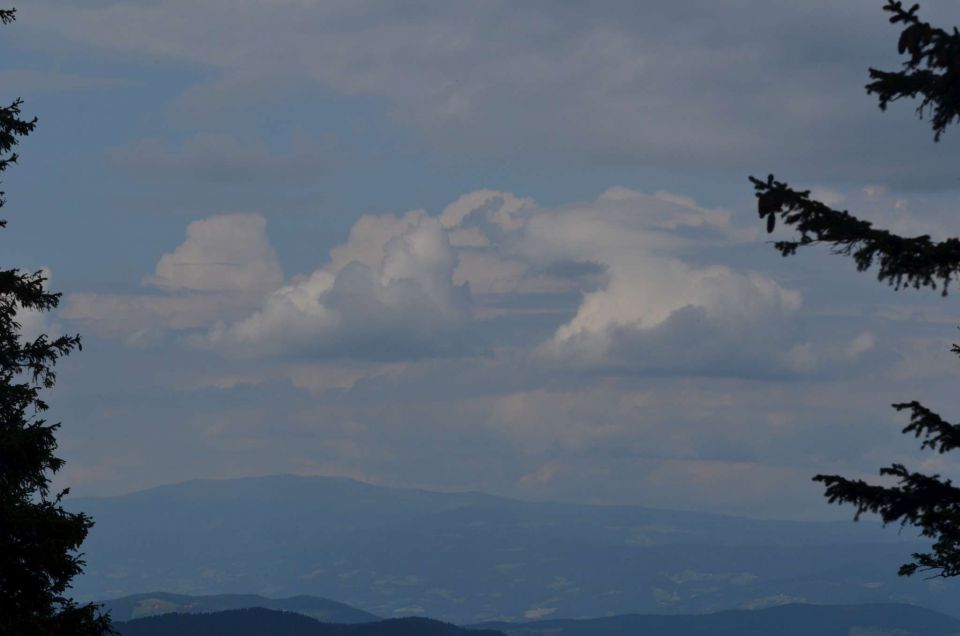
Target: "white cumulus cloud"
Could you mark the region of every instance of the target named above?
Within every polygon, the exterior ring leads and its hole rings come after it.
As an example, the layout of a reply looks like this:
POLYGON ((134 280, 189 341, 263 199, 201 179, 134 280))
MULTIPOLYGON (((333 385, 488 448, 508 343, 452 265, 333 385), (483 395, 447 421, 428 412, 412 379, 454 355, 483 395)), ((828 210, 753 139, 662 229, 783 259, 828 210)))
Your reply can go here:
POLYGON ((161 257, 145 283, 161 292, 125 295, 74 294, 64 316, 125 337, 143 333, 157 341, 157 330, 181 331, 193 345, 231 356, 386 361, 467 355, 517 347, 535 363, 607 372, 700 373, 726 375, 817 372, 826 367, 855 363, 872 348, 872 335, 835 336, 811 345, 800 324, 801 295, 767 275, 735 268, 723 255, 757 238, 752 228, 738 229, 727 210, 704 207, 688 197, 664 192, 649 194, 617 186, 591 201, 552 208, 508 192, 481 190, 462 195, 435 216, 423 210, 358 218, 344 243, 332 249, 326 262, 314 271, 285 280, 259 214, 218 215, 189 224, 184 242, 161 257), (533 326, 522 341, 497 320, 527 320, 533 326))
POLYGON ((143 345, 142 334, 203 328, 219 320, 243 316, 256 306, 264 294, 283 283, 283 273, 266 233, 266 219, 258 213, 217 215, 190 223, 187 228, 185 240, 171 252, 162 255, 152 273, 141 281, 146 286, 159 289, 161 293, 100 293, 80 292, 67 295, 62 317, 82 324, 84 330, 102 335, 119 337, 143 345))
POLYGON ((185 241, 172 252, 161 257, 152 276, 145 278, 145 283, 168 290, 222 291, 248 291, 274 288, 282 282, 283 274, 265 232, 266 220, 260 214, 224 214, 193 222, 187 228, 185 241))
POLYGON ((219 325, 196 342, 234 355, 271 354, 342 357, 385 360, 428 355, 442 355, 459 350, 463 342, 456 336, 469 317, 469 289, 452 282, 458 258, 439 222, 416 212, 400 220, 393 217, 361 218, 348 243, 335 251, 329 267, 292 281, 268 295, 260 309, 242 321, 219 325))

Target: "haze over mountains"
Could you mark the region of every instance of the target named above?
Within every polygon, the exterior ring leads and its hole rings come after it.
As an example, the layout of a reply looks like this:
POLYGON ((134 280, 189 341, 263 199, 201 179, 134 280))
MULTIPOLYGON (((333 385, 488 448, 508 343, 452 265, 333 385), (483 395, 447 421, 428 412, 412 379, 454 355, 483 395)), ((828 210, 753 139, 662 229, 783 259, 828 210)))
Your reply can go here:
POLYGON ((491 623, 465 628, 423 618, 407 618, 348 625, 325 623, 296 613, 256 608, 224 611, 208 614, 168 614, 118 623, 121 636, 474 636, 835 636, 955 636, 960 633, 960 620, 926 609, 900 604, 869 604, 854 606, 788 605, 760 610, 738 610, 699 615, 632 615, 580 620, 550 620, 521 623, 491 623))
POLYGON ((192 481, 117 497, 78 499, 71 504, 93 515, 97 524, 85 546, 88 567, 74 589, 81 598, 99 600, 152 590, 194 594, 233 593, 275 596, 314 595, 338 600, 385 618, 419 614, 461 624, 498 620, 593 617, 640 613, 686 613, 773 606, 791 602, 824 603, 905 602, 953 612, 960 585, 955 582, 897 578, 895 569, 918 546, 891 530, 869 524, 763 521, 705 514, 632 508, 523 502, 475 493, 451 494, 384 488, 339 478, 279 476, 221 481, 192 481))
POLYGON ((121 636, 505 636, 501 633, 485 629, 466 629, 437 621, 415 617, 358 624, 321 623, 314 619, 296 613, 258 608, 253 608, 205 614, 170 614, 136 620, 118 625, 121 636))
POLYGON ((342 603, 322 598, 302 595, 283 599, 274 599, 252 594, 230 594, 194 596, 161 592, 152 592, 105 600, 103 606, 117 622, 172 613, 189 614, 219 612, 238 609, 259 608, 297 613, 323 622, 343 624, 365 623, 380 620, 377 616, 342 603))
POLYGON ((525 624, 491 623, 482 626, 501 631, 508 636, 760 636, 941 636, 960 634, 960 620, 946 615, 913 606, 898 604, 872 604, 853 606, 825 606, 792 604, 759 610, 739 610, 700 615, 667 616, 645 615, 629 615, 595 619, 538 621, 525 624))

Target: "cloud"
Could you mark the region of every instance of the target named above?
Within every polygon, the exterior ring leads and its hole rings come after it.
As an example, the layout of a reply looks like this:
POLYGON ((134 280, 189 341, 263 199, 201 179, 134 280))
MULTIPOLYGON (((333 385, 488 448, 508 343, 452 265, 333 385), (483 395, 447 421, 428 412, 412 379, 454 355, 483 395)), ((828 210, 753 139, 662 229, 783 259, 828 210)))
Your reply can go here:
POLYGON ((424 210, 412 210, 399 217, 390 214, 380 215, 363 215, 352 225, 347 242, 332 249, 326 269, 335 274, 349 264, 355 262, 374 269, 381 264, 387 244, 393 239, 410 231, 428 218, 424 210))
POLYGON ((400 215, 362 216, 320 269, 285 281, 266 232, 266 220, 258 214, 219 215, 189 224, 184 242, 162 257, 143 283, 164 293, 127 295, 73 294, 63 316, 88 323, 96 332, 120 334, 134 347, 163 341, 158 329, 185 333, 192 345, 231 356, 382 361, 487 354, 503 347, 517 348, 541 365, 613 373, 703 373, 714 374, 813 373, 856 362, 873 348, 870 334, 839 335, 815 346, 806 340, 800 323, 801 295, 769 277, 715 261, 756 239, 756 231, 737 227, 726 210, 703 207, 691 198, 664 192, 650 194, 616 186, 589 202, 549 208, 507 192, 480 190, 459 197, 436 216, 419 209, 400 215), (529 320, 531 336, 519 340, 502 327, 511 320, 529 320))
POLYGON ((802 294, 777 282, 773 277, 733 265, 742 247, 755 244, 759 236, 753 226, 739 227, 727 210, 702 207, 692 198, 665 192, 645 193, 617 186, 601 194, 595 201, 548 209, 527 200, 520 206, 511 195, 486 192, 460 198, 457 219, 460 224, 480 230, 485 241, 463 249, 475 260, 460 276, 473 284, 474 276, 488 292, 517 296, 534 292, 577 291, 581 299, 569 318, 534 348, 537 360, 570 369, 623 373, 682 373, 726 375, 812 374, 828 372, 862 362, 873 348, 873 335, 865 331, 811 332, 810 313, 802 311, 802 294), (509 231, 491 220, 509 210, 509 231), (463 211, 466 201, 472 201, 473 210, 463 211))
POLYGON ((260 214, 227 214, 193 222, 186 228, 186 239, 174 252, 163 255, 157 264, 154 274, 144 279, 145 284, 169 290, 220 291, 245 291, 256 292, 276 288, 283 280, 283 274, 266 234, 266 220, 260 214))
MULTIPOLYGON (((733 226, 727 211, 704 208, 689 198, 662 192, 651 195, 623 188, 612 188, 592 202, 552 210, 529 208, 516 220, 516 236, 504 242, 502 253, 524 262, 526 277, 537 275, 552 280, 556 288, 579 290, 583 296, 574 314, 537 351, 544 361, 580 368, 598 368, 610 371, 653 370, 659 371, 728 372, 736 369, 778 366, 767 361, 780 355, 778 349, 793 344, 793 316, 801 305, 801 295, 756 272, 738 272, 724 265, 694 263, 705 246, 733 246, 754 236, 733 226)), ((486 218, 496 219, 506 205, 491 208, 489 196, 476 206, 486 218)), ((461 216, 465 220, 472 219, 472 212, 461 216)))
POLYGON ((64 319, 80 323, 83 331, 106 337, 134 338, 129 341, 141 343, 145 340, 135 334, 152 334, 146 341, 157 340, 157 331, 181 331, 201 328, 230 316, 241 317, 256 306, 257 299, 238 294, 191 294, 183 295, 115 294, 82 292, 69 294, 60 316, 64 319))
POLYGON ((0 71, 0 86, 15 86, 19 94, 31 94, 65 92, 121 86, 126 86, 130 83, 118 78, 94 76, 33 69, 18 69, 12 70, 0 71))
POLYGON ((541 348, 541 354, 556 362, 584 367, 630 370, 657 370, 720 373, 742 370, 776 368, 781 346, 790 342, 791 318, 801 304, 800 294, 756 273, 741 274, 724 267, 692 268, 679 261, 640 255, 626 262, 622 261, 613 264, 609 282, 604 288, 585 295, 575 317, 556 331, 552 339, 541 348))
POLYGON ((335 251, 331 269, 323 269, 291 282, 268 295, 261 309, 242 321, 216 326, 210 333, 194 342, 234 355, 279 354, 299 356, 325 356, 385 360, 460 352, 466 343, 457 337, 470 316, 469 288, 452 283, 457 258, 439 221, 414 213, 404 221, 389 217, 361 220, 347 245, 335 251), (371 258, 371 248, 379 248, 379 259, 371 258), (343 264, 344 254, 351 254, 354 258, 343 264), (391 230, 398 233, 386 240, 391 230))
POLYGON ((769 276, 721 264, 743 246, 757 241, 756 229, 735 226, 730 212, 701 206, 691 198, 665 192, 649 194, 617 186, 604 192, 594 201, 548 209, 506 193, 483 191, 463 196, 440 215, 453 236, 467 228, 477 232, 475 240, 465 243, 459 278, 491 294, 514 295, 564 291, 580 293, 580 300, 568 319, 534 348, 538 361, 571 369, 619 372, 733 374, 810 373, 857 361, 870 347, 864 337, 849 343, 845 335, 831 336, 826 344, 807 343, 801 321, 802 294, 783 286, 769 276))
POLYGON ((141 176, 156 179, 167 179, 172 176, 221 183, 286 182, 316 178, 324 162, 324 151, 301 134, 294 136, 286 148, 278 151, 255 139, 241 139, 229 133, 198 133, 175 144, 156 137, 145 138, 130 146, 116 148, 111 151, 113 158, 120 166, 141 176))
MULTIPOLYGON (((82 409, 71 399, 63 404, 73 415, 64 442, 73 457, 78 446, 98 464, 114 465, 116 455, 135 457, 137 485, 174 481, 184 474, 227 477, 292 471, 357 476, 379 483, 439 489, 476 489, 536 498, 688 508, 769 516, 848 517, 849 511, 826 506, 810 476, 819 472, 868 474, 895 458, 918 466, 917 444, 898 435, 903 423, 889 407, 889 389, 907 390, 883 374, 847 375, 827 383, 708 377, 565 376, 535 367, 519 371, 516 359, 426 359, 398 364, 388 374, 368 373, 362 378, 336 378, 339 362, 316 368, 318 376, 333 377, 337 385, 308 392, 296 389, 278 375, 266 381, 255 379, 265 366, 262 360, 221 360, 192 351, 189 365, 166 349, 149 355, 159 367, 146 376, 128 372, 121 359, 106 364, 118 378, 106 396, 99 380, 84 381, 90 394, 82 409), (221 367, 223 383, 186 386, 191 373, 202 375, 221 367), (178 388, 170 389, 157 380, 170 377, 178 388)), ((124 491, 134 487, 120 475, 102 481, 84 478, 84 486, 124 491)))
POLYGON ((224 319, 243 316, 258 304, 263 295, 283 283, 283 274, 266 234, 266 221, 262 215, 252 213, 219 215, 193 222, 187 226, 185 240, 173 251, 161 256, 152 275, 143 278, 143 285, 161 290, 161 294, 142 293, 114 294, 81 292, 68 294, 61 317, 82 323, 85 329, 100 335, 123 337, 136 346, 158 341, 157 331, 196 329, 224 319))
MULTIPOLYGON (((494 2, 451 6, 430 2, 400 11, 391 3, 283 3, 279 8, 261 3, 206 0, 189 5, 194 20, 183 20, 180 3, 104 2, 70 6, 40 0, 23 9, 23 23, 39 39, 47 38, 124 57, 173 62, 208 71, 210 79, 189 88, 185 105, 203 103, 214 113, 229 107, 255 113, 269 97, 310 85, 345 96, 381 99, 392 108, 396 120, 455 152, 576 164, 620 164, 674 170, 729 174, 774 168, 836 181, 874 179, 886 182, 952 186, 956 144, 931 145, 924 125, 914 121, 907 107, 883 116, 862 89, 868 66, 895 68, 895 33, 876 4, 817 1, 800 5, 785 4, 770 12, 762 1, 723 3, 692 0, 680 4, 616 2, 595 6, 494 2)), ((950 2, 932 0, 924 5, 924 16, 948 24, 957 19, 950 2)))
MULTIPOLYGON (((574 280, 583 275, 593 276, 612 267, 638 267, 630 262, 637 259, 678 259, 686 261, 704 260, 702 255, 707 249, 725 248, 753 240, 757 235, 752 229, 742 230, 733 225, 730 213, 723 210, 705 208, 688 198, 664 192, 649 194, 616 186, 604 192, 594 201, 548 209, 529 210, 523 220, 522 229, 509 249, 514 256, 523 260, 536 272, 574 280)), ((644 271, 643 278, 654 278, 655 271, 644 271)))
POLYGON ((309 275, 299 276, 268 295, 260 309, 243 320, 220 323, 207 334, 193 338, 193 343, 232 355, 268 355, 390 360, 466 354, 478 351, 480 339, 472 292, 475 286, 480 294, 521 290, 528 270, 524 263, 499 256, 509 238, 524 226, 517 213, 534 205, 534 201, 495 191, 478 191, 463 196, 434 218, 422 210, 413 210, 401 215, 364 215, 355 222, 345 243, 333 248, 325 266, 309 275))
MULTIPOLYGON (((260 310, 244 320, 220 325, 196 342, 230 353, 300 355, 391 359, 476 350, 483 337, 483 315, 471 311, 473 295, 509 296, 601 288, 584 296, 578 316, 554 338, 569 344, 574 332, 589 331, 601 339, 606 328, 641 320, 643 311, 656 318, 651 327, 688 305, 708 310, 708 335, 720 321, 743 332, 755 330, 754 315, 780 303, 785 313, 799 305, 798 296, 757 275, 743 276, 721 267, 698 270, 686 265, 673 255, 693 246, 743 240, 742 233, 731 226, 728 212, 700 207, 691 199, 666 193, 651 195, 614 187, 592 203, 553 210, 541 208, 532 199, 490 189, 462 195, 435 217, 420 209, 401 215, 363 216, 354 224, 346 243, 333 249, 326 266, 271 293, 260 310), (628 314, 599 315, 597 306, 617 307, 628 314)), ((600 351, 588 356, 573 350, 566 352, 590 367, 599 364, 600 351)), ((728 353, 735 344, 724 342, 716 355, 728 353)), ((676 337, 689 338, 685 325, 676 337)), ((664 347, 667 356, 677 343, 664 347)))
MULTIPOLYGON (((522 228, 523 222, 518 216, 524 211, 535 207, 535 201, 528 197, 518 197, 511 193, 492 190, 479 190, 463 195, 444 209, 440 216, 440 222, 446 229, 467 228, 471 227, 470 220, 485 221, 488 227, 505 231, 516 230, 522 228)), ((468 240, 465 245, 471 245, 468 240)))
POLYGON ((73 294, 63 316, 88 323, 98 333, 116 333, 137 347, 164 341, 158 329, 183 333, 194 346, 231 356, 315 360, 397 361, 436 357, 487 355, 505 347, 519 350, 538 365, 608 373, 681 373, 730 375, 814 373, 859 362, 873 347, 872 335, 864 331, 831 335, 825 343, 810 343, 802 325, 801 294, 760 273, 739 269, 721 261, 758 237, 754 228, 739 228, 726 210, 701 206, 691 198, 665 192, 650 194, 615 186, 588 202, 548 208, 508 192, 482 190, 464 194, 434 216, 423 210, 358 218, 344 243, 333 248, 322 268, 285 280, 266 232, 266 220, 259 214, 218 215, 189 224, 184 242, 161 258, 143 283, 163 293, 129 295, 73 294), (529 335, 521 338, 505 325, 523 323, 529 335))

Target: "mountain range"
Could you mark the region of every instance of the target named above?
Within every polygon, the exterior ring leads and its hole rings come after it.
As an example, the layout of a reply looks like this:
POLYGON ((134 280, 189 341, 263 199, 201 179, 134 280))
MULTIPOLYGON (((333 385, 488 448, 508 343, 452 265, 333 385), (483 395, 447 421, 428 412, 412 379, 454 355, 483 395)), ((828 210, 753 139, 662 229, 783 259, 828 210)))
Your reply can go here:
POLYGON ((74 499, 71 505, 92 515, 96 523, 85 545, 87 573, 75 580, 74 594, 81 600, 99 600, 160 589, 183 594, 254 593, 274 597, 306 594, 335 599, 382 617, 425 615, 460 624, 547 618, 577 618, 642 613, 697 613, 769 607, 793 602, 842 603, 904 602, 954 612, 960 586, 956 581, 897 578, 896 567, 923 545, 874 524, 771 521, 620 506, 597 506, 519 501, 477 493, 444 493, 386 488, 340 478, 275 476, 232 480, 197 480, 114 497, 74 499))
POLYGON ((492 623, 466 628, 422 618, 407 618, 348 625, 325 623, 293 612, 255 608, 224 611, 204 614, 168 614, 115 623, 121 636, 955 636, 960 635, 960 620, 930 610, 902 604, 883 604, 848 606, 823 606, 793 604, 758 610, 738 610, 699 615, 632 615, 580 620, 552 620, 521 623, 492 623))
POLYGON ((262 608, 251 608, 203 614, 168 614, 118 623, 116 627, 121 636, 504 636, 500 632, 483 629, 467 629, 433 620, 415 617, 349 625, 326 623, 296 613, 262 608))
POLYGON ((905 604, 869 604, 849 606, 830 606, 790 604, 759 610, 737 610, 697 615, 628 615, 594 619, 537 621, 523 624, 491 623, 480 626, 502 632, 508 636, 947 636, 960 635, 960 620, 944 614, 905 604))
POLYGON ((302 595, 288 598, 276 599, 250 594, 227 594, 194 596, 161 592, 155 592, 128 596, 101 602, 103 609, 109 612, 115 621, 124 621, 172 613, 189 614, 218 612, 239 609, 258 608, 297 613, 323 622, 344 624, 367 623, 381 620, 377 616, 345 604, 323 598, 302 595))

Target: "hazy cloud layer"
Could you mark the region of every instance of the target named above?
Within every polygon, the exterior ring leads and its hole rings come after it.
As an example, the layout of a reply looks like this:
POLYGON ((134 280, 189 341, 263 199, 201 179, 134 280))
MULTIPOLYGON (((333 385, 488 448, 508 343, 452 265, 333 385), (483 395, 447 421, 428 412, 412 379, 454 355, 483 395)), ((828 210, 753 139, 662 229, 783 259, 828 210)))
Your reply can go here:
POLYGON ((118 165, 142 177, 163 180, 171 177, 192 180, 205 180, 217 183, 284 182, 316 179, 325 159, 325 152, 302 133, 291 140, 286 148, 275 150, 260 140, 242 139, 228 133, 199 133, 174 143, 155 137, 143 139, 132 145, 113 149, 112 155, 118 165))
MULTIPOLYGON (((41 34, 113 54, 183 64, 212 71, 215 77, 188 90, 180 106, 203 103, 205 110, 257 108, 257 102, 311 82, 342 95, 386 98, 400 122, 417 127, 435 142, 458 151, 579 163, 614 163, 705 172, 783 169, 834 180, 872 180, 954 187, 949 166, 958 156, 952 140, 933 148, 921 124, 909 125, 906 109, 894 109, 895 116, 882 116, 863 90, 867 66, 895 65, 894 35, 876 2, 811 2, 771 6, 765 2, 609 3, 598 5, 493 2, 456 5, 433 3, 400 6, 387 2, 285 2, 275 3, 206 1, 156 3, 104 2, 70 7, 40 1, 23 9, 24 21, 41 34)), ((924 2, 925 16, 957 21, 949 2, 924 2)))

